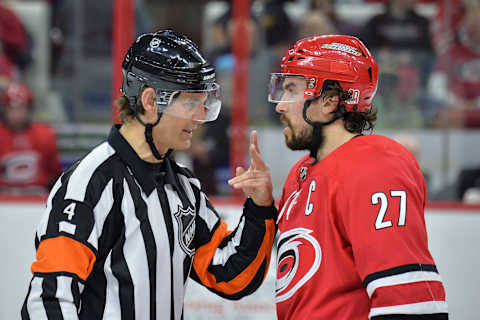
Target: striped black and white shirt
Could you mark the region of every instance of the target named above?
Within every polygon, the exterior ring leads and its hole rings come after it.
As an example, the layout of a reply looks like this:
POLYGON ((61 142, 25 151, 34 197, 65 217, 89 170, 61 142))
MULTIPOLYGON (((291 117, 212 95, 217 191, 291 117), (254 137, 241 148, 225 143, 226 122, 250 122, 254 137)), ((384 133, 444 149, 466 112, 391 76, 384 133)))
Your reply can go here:
POLYGON ((64 173, 52 189, 47 202, 46 211, 36 231, 36 260, 32 265, 33 276, 21 313, 22 319, 116 319, 128 320, 182 319, 185 287, 189 276, 220 296, 231 299, 238 299, 255 291, 263 280, 268 268, 275 230, 274 217, 276 213, 274 207, 258 207, 250 200, 245 201, 244 212, 236 229, 230 232, 201 189, 200 181, 193 176, 190 171, 168 158, 157 168, 152 168, 139 158, 114 125, 107 140, 98 146, 64 173))

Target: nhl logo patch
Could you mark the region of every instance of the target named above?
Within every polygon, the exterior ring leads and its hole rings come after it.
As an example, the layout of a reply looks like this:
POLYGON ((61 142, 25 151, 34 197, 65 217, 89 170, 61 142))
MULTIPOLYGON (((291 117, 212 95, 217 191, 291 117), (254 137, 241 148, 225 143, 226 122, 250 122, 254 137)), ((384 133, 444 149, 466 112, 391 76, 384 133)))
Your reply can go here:
POLYGON ((300 174, 300 181, 304 181, 305 180, 307 176, 307 172, 308 168, 306 167, 301 167, 300 174))
POLYGON ((150 43, 149 45, 152 50, 153 50, 159 47, 161 42, 161 40, 157 38, 153 38, 150 43))
POLYGON ((185 253, 191 257, 195 251, 193 248, 189 248, 194 238, 195 232, 195 213, 194 208, 191 207, 183 208, 179 206, 177 211, 174 215, 176 219, 178 224, 178 228, 179 242, 182 249, 185 253))

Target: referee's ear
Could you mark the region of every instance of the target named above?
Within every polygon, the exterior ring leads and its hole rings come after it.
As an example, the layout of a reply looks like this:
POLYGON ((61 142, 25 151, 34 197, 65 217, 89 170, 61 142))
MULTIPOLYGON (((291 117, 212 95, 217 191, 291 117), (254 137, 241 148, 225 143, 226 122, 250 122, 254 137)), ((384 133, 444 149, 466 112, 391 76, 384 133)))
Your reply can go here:
POLYGON ((141 99, 142 105, 145 111, 145 115, 147 122, 147 123, 156 121, 157 114, 157 110, 158 106, 157 107, 155 92, 153 88, 147 88, 142 92, 141 97, 141 99))

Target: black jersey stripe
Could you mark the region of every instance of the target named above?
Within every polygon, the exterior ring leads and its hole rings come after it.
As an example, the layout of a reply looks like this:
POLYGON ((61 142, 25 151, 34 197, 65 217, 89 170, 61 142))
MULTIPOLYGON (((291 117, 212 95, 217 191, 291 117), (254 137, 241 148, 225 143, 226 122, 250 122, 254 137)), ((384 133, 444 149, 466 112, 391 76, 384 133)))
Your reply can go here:
POLYGON ((108 255, 114 246, 116 241, 121 238, 121 236, 124 231, 123 224, 124 226, 123 216, 120 214, 121 202, 124 192, 122 184, 113 185, 114 202, 110 211, 107 215, 102 228, 101 234, 98 239, 98 246, 97 261, 93 271, 87 281, 88 291, 82 296, 83 306, 79 319, 102 319, 104 310, 107 302, 107 289, 107 278, 103 270, 108 255))
POLYGON ((183 267, 184 281, 184 285, 189 277, 189 275, 191 270, 192 264, 192 259, 187 255, 183 262, 183 267))
MULTIPOLYGON (((221 297, 231 300, 238 300, 254 292, 261 285, 266 271, 267 265, 267 259, 264 259, 261 265, 251 282, 242 290, 234 294, 226 294, 224 293, 209 287, 207 289, 221 297)), ((191 278, 200 283, 201 282, 193 267, 191 273, 191 278)))
MULTIPOLYGON (((107 282, 106 278, 103 272, 92 272, 91 276, 87 279, 88 293, 82 296, 82 308, 81 310, 80 319, 90 319, 94 320, 101 319, 103 314, 105 304, 106 304, 106 291, 102 289, 106 287, 107 282)), ((72 281, 72 290, 75 303, 77 303, 77 299, 76 295, 79 294, 78 283, 72 281)), ((105 264, 103 259, 103 261, 101 261, 101 265, 105 264)))
MULTIPOLYGON (((118 246, 114 247, 111 254, 111 271, 118 281, 119 289, 119 294, 121 313, 121 319, 135 319, 135 310, 134 289, 133 282, 124 254, 123 249, 125 242, 125 233, 122 233, 118 242, 118 246)), ((122 221, 124 232, 126 227, 122 221)))
POLYGON ((129 183, 129 190, 134 201, 135 210, 135 214, 140 223, 140 227, 145 246, 146 253, 149 273, 150 291, 150 320, 156 320, 156 266, 157 252, 155 240, 152 228, 148 216, 148 209, 146 204, 142 198, 140 188, 134 183, 132 176, 127 176, 127 183, 129 183))
POLYGON ((369 283, 378 279, 382 278, 401 274, 409 272, 420 271, 425 271, 439 273, 435 265, 427 264, 408 264, 406 265, 398 266, 390 269, 384 270, 367 275, 363 281, 364 286, 367 287, 369 283))
POLYGON ((80 296, 79 283, 76 279, 72 279, 71 286, 71 290, 75 306, 76 306, 77 310, 80 308, 80 296))
POLYGON ((43 303, 48 319, 57 319, 61 320, 63 317, 59 302, 56 297, 57 285, 57 277, 50 275, 43 278, 42 285, 43 296, 42 297, 43 303))
MULTIPOLYGON (((175 246, 174 243, 174 238, 173 223, 168 201, 168 198, 165 189, 165 182, 162 178, 159 182, 159 187, 157 190, 157 194, 158 194, 163 214, 168 236, 169 242, 170 251, 170 255, 172 259, 170 259, 170 267, 171 273, 170 285, 171 297, 174 297, 174 291, 173 270, 173 255, 175 246)), ((170 308, 170 319, 173 320, 175 315, 174 309, 174 299, 171 299, 170 302, 171 307, 170 308)))
MULTIPOLYGON (((48 235, 51 237, 58 234, 58 223, 57 223, 59 215, 63 212, 59 210, 59 206, 55 205, 51 210, 51 212, 48 221, 45 235, 44 234, 39 235, 40 239, 42 240, 44 236, 48 235)), ((67 183, 64 183, 57 191, 52 200, 52 202, 57 203, 63 203, 63 200, 65 196, 66 191, 67 183)), ((62 205, 62 210, 64 209, 62 205)))
MULTIPOLYGON (((211 265, 208 270, 213 274, 215 274, 218 282, 223 281, 228 282, 232 280, 243 270, 255 260, 256 256, 255 254, 250 255, 246 255, 245 252, 242 252, 243 248, 248 248, 258 252, 263 243, 265 234, 265 229, 260 226, 258 221, 253 221, 242 216, 241 220, 245 224, 243 228, 245 230, 256 231, 247 233, 243 231, 240 242, 242 246, 239 245, 235 247, 236 253, 232 254, 224 265, 211 265)), ((218 248, 221 249, 229 245, 232 241, 239 229, 237 229, 224 239, 218 248)))
POLYGON ((24 301, 21 311, 21 319, 24 320, 30 320, 30 316, 27 309, 27 303, 28 299, 30 296, 32 288, 32 280, 31 280, 29 285, 27 295, 24 301))

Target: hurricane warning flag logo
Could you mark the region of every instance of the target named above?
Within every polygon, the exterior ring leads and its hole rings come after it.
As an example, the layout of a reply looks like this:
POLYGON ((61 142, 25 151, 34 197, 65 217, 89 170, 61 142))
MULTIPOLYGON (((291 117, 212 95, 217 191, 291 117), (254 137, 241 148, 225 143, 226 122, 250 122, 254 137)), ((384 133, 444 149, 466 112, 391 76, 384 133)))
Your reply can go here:
POLYGON ((321 263, 322 254, 320 245, 315 238, 311 235, 312 230, 301 228, 296 228, 281 234, 278 243, 277 266, 276 297, 276 302, 280 302, 288 299, 312 277, 318 269, 321 263))

